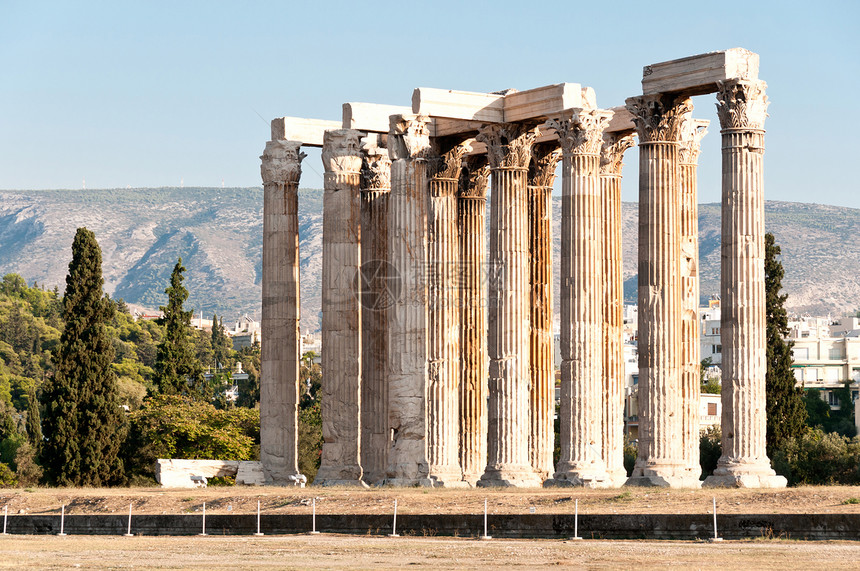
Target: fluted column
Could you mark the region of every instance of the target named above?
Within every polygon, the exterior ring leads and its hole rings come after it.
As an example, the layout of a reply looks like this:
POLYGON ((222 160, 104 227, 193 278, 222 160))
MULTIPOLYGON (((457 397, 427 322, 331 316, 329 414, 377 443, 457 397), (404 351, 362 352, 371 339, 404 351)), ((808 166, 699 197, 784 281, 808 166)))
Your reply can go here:
POLYGON ((766 353, 764 266, 764 213, 763 182, 764 126, 768 103, 764 81, 731 80, 719 84, 717 107, 722 137, 722 233, 721 258, 722 420, 722 455, 714 472, 706 481, 706 485, 742 487, 785 487, 786 479, 773 473, 766 452, 766 395, 765 391, 766 353))
POLYGON ((459 223, 461 304, 460 317, 460 364, 461 368, 460 395, 460 459, 464 480, 474 486, 487 466, 487 373, 488 369, 486 307, 486 198, 489 175, 489 169, 485 156, 476 156, 467 160, 461 180, 461 187, 458 202, 459 223))
POLYGON ((640 145, 638 303, 639 403, 639 433, 638 456, 628 485, 649 485, 679 487, 696 487, 698 483, 685 468, 683 458, 680 358, 681 354, 680 206, 678 149, 683 116, 693 110, 689 99, 662 95, 649 95, 627 99, 627 108, 633 115, 640 145))
POLYGON ((516 124, 497 124, 483 127, 477 139, 486 143, 492 178, 490 246, 489 252, 490 272, 489 284, 488 339, 489 368, 488 445, 488 464, 478 486, 539 486, 540 479, 529 463, 528 447, 529 417, 529 290, 527 170, 530 159, 530 148, 536 135, 536 129, 516 124))
POLYGON ((705 134, 710 121, 693 119, 688 116, 683 122, 679 152, 679 183, 681 199, 680 221, 681 231, 681 327, 681 392, 683 401, 682 426, 683 462, 693 477, 698 479, 701 474, 700 455, 700 336, 698 315, 699 299, 699 279, 697 185, 697 165, 701 141, 705 134))
POLYGON ((387 324, 387 310, 394 301, 391 290, 392 280, 388 258, 388 209, 391 177, 390 172, 391 164, 387 149, 377 145, 375 136, 363 140, 362 148, 361 207, 361 226, 362 230, 361 251, 361 270, 362 346, 361 427, 361 463, 364 481, 369 484, 379 483, 385 478, 389 440, 388 419, 387 352, 388 345, 387 324))
POLYGON ((457 221, 457 195, 462 157, 471 147, 461 143, 446 151, 429 163, 432 174, 429 184, 428 239, 428 448, 429 474, 435 485, 448 487, 463 485, 459 453, 459 435, 460 327, 458 278, 459 274, 459 247, 457 221))
POLYGON ((428 199, 429 195, 427 161, 430 150, 428 119, 424 116, 398 115, 391 117, 391 129, 389 135, 389 154, 392 160, 389 206, 389 257, 392 273, 399 277, 399 294, 388 312, 388 358, 389 424, 391 435, 388 454, 387 483, 396 486, 431 485, 427 452, 427 281, 426 276, 428 199))
POLYGON ((324 169, 322 304, 322 427, 323 443, 320 468, 314 482, 318 485, 348 485, 363 484, 360 460, 360 406, 362 359, 360 289, 356 291, 361 262, 361 214, 360 181, 362 160, 359 145, 360 132, 343 129, 325 132, 322 154, 324 169))
POLYGON ((296 482, 295 477, 299 475, 297 459, 298 388, 300 359, 299 304, 298 186, 301 173, 301 162, 306 154, 300 152, 301 142, 275 140, 268 142, 262 157, 261 173, 264 185, 262 275, 262 317, 260 405, 260 456, 267 484, 283 485, 296 482))
POLYGON ((532 157, 529 173, 528 197, 530 296, 530 376, 529 399, 530 422, 529 439, 529 462, 543 481, 553 474, 554 419, 554 397, 555 379, 552 302, 552 193, 556 167, 561 157, 561 150, 557 143, 546 143, 532 146, 532 157))
POLYGON ((602 450, 607 473, 613 486, 619 486, 625 483, 627 476, 623 461, 624 430, 623 405, 625 394, 625 375, 623 341, 623 270, 622 247, 622 201, 621 196, 622 162, 624 152, 634 145, 633 135, 604 134, 601 152, 600 176, 603 222, 603 274, 604 278, 603 297, 603 427, 602 450))
POLYGON ((602 409, 603 368, 602 351, 603 300, 602 225, 599 168, 602 134, 612 113, 603 110, 577 109, 559 119, 548 123, 557 130, 563 151, 562 170, 561 253, 561 381, 560 432, 561 455, 552 480, 547 480, 546 485, 602 487, 610 483, 601 451, 603 426, 602 409))

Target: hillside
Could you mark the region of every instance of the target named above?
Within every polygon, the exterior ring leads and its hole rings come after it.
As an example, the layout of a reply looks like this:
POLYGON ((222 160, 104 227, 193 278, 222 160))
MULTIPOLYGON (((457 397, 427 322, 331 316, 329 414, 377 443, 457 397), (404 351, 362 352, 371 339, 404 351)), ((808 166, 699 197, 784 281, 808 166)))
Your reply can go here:
MULTIPOLYGON (((232 320, 246 313, 259 319, 260 309, 262 188, 162 188, 148 189, 0 191, 0 274, 18 273, 28 281, 63 288, 75 228, 83 225, 94 231, 103 251, 106 291, 131 303, 153 308, 165 302, 164 292, 172 266, 180 255, 188 270, 186 284, 191 294, 187 306, 209 318, 214 311, 232 320)), ((767 201, 766 224, 782 247, 788 305, 792 311, 837 315, 860 307, 860 281, 853 278, 860 270, 860 214, 860 210, 832 206, 767 201)), ((322 190, 304 189, 300 191, 300 231, 303 331, 313 332, 319 329, 322 228, 322 190)), ((705 204, 700 207, 701 290, 703 299, 719 290, 719 204, 705 204)), ((624 203, 624 284, 629 301, 635 299, 637 209, 634 203, 624 203)), ((554 250, 558 269, 560 199, 554 207, 554 250)))

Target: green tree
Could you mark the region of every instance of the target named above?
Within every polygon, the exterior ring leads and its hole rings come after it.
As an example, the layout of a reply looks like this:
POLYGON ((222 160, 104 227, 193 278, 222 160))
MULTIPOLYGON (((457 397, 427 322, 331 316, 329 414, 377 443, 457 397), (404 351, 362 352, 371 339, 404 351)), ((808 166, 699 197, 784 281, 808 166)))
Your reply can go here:
POLYGON ((38 450, 41 444, 42 440, 41 418, 38 400, 36 396, 35 388, 31 386, 27 394, 28 399, 27 420, 26 428, 29 439, 32 445, 38 450))
POLYGON ((125 418, 117 400, 115 376, 111 367, 113 346, 107 331, 107 323, 112 319, 114 304, 103 293, 100 249, 93 233, 85 228, 79 228, 75 236, 63 304, 64 327, 56 360, 56 375, 46 382, 43 391, 44 420, 43 429, 46 438, 42 444, 41 459, 47 481, 55 485, 98 486, 119 483, 124 479, 123 467, 118 455, 126 430, 125 418))
POLYGON ((230 368, 232 359, 231 357, 233 345, 232 339, 227 335, 223 322, 223 317, 219 320, 217 314, 213 316, 213 324, 212 328, 211 341, 214 362, 215 368, 230 368))
POLYGON ((795 386, 796 380, 792 370, 792 343, 784 340, 789 332, 787 315, 784 305, 788 295, 781 293, 782 288, 781 281, 784 276, 784 270, 781 262, 778 258, 781 253, 780 247, 776 245, 773 234, 767 232, 765 239, 766 344, 766 363, 767 454, 772 458, 774 453, 788 438, 799 437, 806 429, 807 413, 803 398, 803 388, 795 386))
POLYGON ((160 307, 164 315, 160 322, 165 328, 164 337, 157 350, 154 380, 161 393, 169 394, 188 394, 195 397, 208 399, 212 396, 206 385, 201 364, 195 355, 191 325, 192 312, 184 310, 183 305, 188 297, 188 290, 182 285, 184 268, 180 257, 172 272, 169 287, 164 291, 168 296, 168 305, 160 307))

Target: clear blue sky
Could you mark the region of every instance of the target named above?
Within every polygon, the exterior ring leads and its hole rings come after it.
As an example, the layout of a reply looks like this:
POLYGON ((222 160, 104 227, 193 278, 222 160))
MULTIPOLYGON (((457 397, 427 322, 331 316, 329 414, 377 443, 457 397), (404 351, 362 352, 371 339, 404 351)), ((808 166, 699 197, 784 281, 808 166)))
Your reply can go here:
MULTIPOLYGON (((260 185, 258 158, 269 135, 269 119, 287 115, 339 120, 344 100, 409 105, 413 88, 423 86, 478 91, 530 88, 553 83, 574 82, 595 87, 600 107, 620 106, 626 97, 639 94, 642 65, 730 47, 743 47, 761 54, 761 77, 768 82, 769 107, 765 181, 767 199, 825 203, 860 208, 860 190, 855 165, 860 163, 855 102, 860 93, 860 1, 779 2, 626 2, 440 1, 421 3, 375 1, 235 2, 49 2, 0 0, 0 189, 80 188, 85 178, 87 188, 178 186, 248 186, 260 185)), ((713 121, 705 141, 699 177, 701 203, 719 201, 719 136, 712 96, 695 98, 696 115, 713 121)), ((636 200, 636 152, 628 152, 623 199, 636 200)), ((319 153, 309 154, 302 186, 321 187, 319 153)))

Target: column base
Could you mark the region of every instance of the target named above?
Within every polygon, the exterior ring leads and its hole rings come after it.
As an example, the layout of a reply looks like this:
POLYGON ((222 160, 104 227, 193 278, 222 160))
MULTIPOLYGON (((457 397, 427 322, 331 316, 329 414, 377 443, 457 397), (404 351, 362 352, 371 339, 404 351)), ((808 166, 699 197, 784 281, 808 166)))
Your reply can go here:
POLYGON ((718 462, 718 466, 712 475, 703 482, 703 487, 761 488, 783 488, 787 486, 787 479, 781 475, 777 475, 768 463, 728 463, 718 462))
POLYGON ((540 477, 531 467, 525 466, 508 466, 510 467, 492 468, 488 467, 476 484, 479 487, 541 487, 542 483, 540 477))
POLYGON ((349 480, 327 479, 321 480, 317 478, 314 480, 313 485, 323 487, 339 486, 352 487, 369 488, 370 486, 362 480, 349 480))
POLYGON ((648 487, 664 487, 671 488, 692 489, 701 488, 701 481, 690 472, 682 467, 673 465, 637 465, 634 469, 632 475, 628 478, 624 484, 625 486, 648 487))
POLYGON ((556 472, 551 479, 546 480, 543 484, 544 487, 573 487, 596 488, 605 488, 612 487, 612 480, 607 472, 600 470, 570 470, 562 472, 556 472))
POLYGON ((305 487, 307 480, 306 476, 297 472, 293 474, 277 474, 265 473, 266 479, 265 477, 264 485, 269 486, 305 487))
POLYGON ((430 488, 434 487, 434 481, 429 478, 387 478, 381 482, 381 486, 402 487, 425 487, 430 488))
POLYGON ((434 481, 434 487, 457 488, 466 488, 470 487, 468 482, 464 481, 462 473, 458 468, 452 469, 448 466, 431 466, 428 477, 434 481))
POLYGON ((361 479, 362 471, 359 466, 336 466, 334 467, 321 467, 318 472, 313 484, 316 486, 348 486, 368 488, 369 486, 361 479))
POLYGON ((623 467, 614 470, 611 469, 607 471, 610 483, 607 487, 617 488, 623 486, 628 479, 627 471, 623 467))
POLYGON ((476 487, 477 483, 480 479, 482 475, 480 472, 475 474, 464 474, 462 480, 466 483, 471 487, 476 487))

